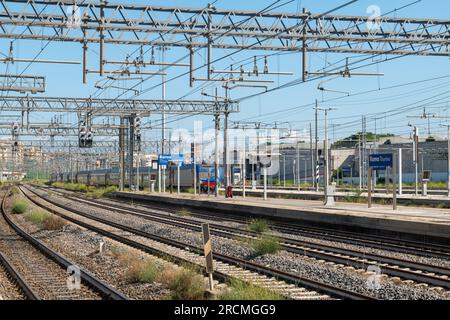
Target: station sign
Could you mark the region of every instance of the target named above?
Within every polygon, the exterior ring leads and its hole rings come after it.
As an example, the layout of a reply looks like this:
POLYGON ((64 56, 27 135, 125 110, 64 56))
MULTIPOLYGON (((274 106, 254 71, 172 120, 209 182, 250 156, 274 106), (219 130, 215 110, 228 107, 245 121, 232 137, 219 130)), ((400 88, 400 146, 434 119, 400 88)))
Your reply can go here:
POLYGON ((392 167, 393 161, 393 155, 391 154, 370 154, 369 157, 369 166, 376 170, 386 169, 388 167, 392 167))
POLYGON ((169 163, 169 162, 173 162, 182 163, 184 160, 184 155, 182 154, 160 154, 158 157, 158 164, 161 165, 167 166, 169 163))

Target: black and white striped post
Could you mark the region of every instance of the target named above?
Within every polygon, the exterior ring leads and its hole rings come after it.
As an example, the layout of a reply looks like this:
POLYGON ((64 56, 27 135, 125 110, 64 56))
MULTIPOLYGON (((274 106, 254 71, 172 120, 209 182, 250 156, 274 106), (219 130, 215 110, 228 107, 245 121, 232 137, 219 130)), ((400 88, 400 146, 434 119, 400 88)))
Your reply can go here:
POLYGON ((213 274, 214 268, 213 263, 212 246, 210 234, 209 225, 208 223, 203 223, 202 226, 204 252, 206 263, 206 272, 208 273, 209 277, 209 287, 210 291, 213 291, 214 287, 213 282, 213 274))
POLYGON ((318 162, 316 165, 316 178, 315 176, 316 184, 316 190, 318 190, 320 177, 320 166, 318 162))

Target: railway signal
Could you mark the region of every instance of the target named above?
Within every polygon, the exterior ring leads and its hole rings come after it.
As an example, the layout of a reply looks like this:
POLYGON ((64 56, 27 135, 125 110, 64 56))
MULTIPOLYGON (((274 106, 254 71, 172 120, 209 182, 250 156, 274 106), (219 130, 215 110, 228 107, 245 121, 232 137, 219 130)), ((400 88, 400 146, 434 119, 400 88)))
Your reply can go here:
POLYGON ((79 146, 80 148, 84 148, 86 145, 87 132, 86 121, 83 119, 79 121, 79 146))
POLYGON ((134 131, 134 135, 136 147, 137 151, 141 151, 141 119, 139 116, 135 116, 133 121, 134 131))

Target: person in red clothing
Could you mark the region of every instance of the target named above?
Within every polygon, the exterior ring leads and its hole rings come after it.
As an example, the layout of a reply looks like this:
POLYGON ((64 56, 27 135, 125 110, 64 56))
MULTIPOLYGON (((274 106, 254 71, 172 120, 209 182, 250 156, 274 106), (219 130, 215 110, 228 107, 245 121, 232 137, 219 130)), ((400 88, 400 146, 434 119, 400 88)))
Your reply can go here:
POLYGON ((233 198, 232 186, 228 186, 226 189, 226 198, 233 198))

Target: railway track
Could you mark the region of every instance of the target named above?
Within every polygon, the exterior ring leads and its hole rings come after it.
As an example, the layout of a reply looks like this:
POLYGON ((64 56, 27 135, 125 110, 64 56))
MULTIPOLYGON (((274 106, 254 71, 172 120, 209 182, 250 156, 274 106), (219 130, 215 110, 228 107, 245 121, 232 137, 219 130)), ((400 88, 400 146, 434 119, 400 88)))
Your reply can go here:
MULTIPOLYGON (((6 256, 5 256, 0 251, 0 272, 3 272, 3 280, 9 280, 17 286, 18 295, 22 295, 24 299, 31 300, 40 300, 40 297, 34 291, 27 283, 6 256)), ((4 298, 0 296, 2 301, 4 298)), ((8 294, 12 294, 9 291, 8 294)))
POLYGON ((41 241, 37 239, 27 232, 14 222, 6 211, 5 205, 8 192, 2 198, 1 205, 2 221, 0 221, 0 230, 2 234, 2 240, 0 245, 0 249, 3 253, 2 261, 5 267, 14 278, 21 289, 27 298, 37 300, 92 300, 105 299, 124 300, 128 298, 109 286, 73 264, 64 257, 48 247, 41 241), (80 270, 80 276, 81 282, 80 287, 68 287, 68 280, 69 275, 67 271, 70 266, 74 270, 80 270))
MULTIPOLYGON (((365 269, 368 265, 377 265, 381 267, 383 273, 393 277, 397 277, 444 288, 450 290, 450 269, 438 266, 411 261, 353 250, 347 249, 309 242, 296 240, 281 236, 280 239, 282 249, 290 252, 314 258, 361 269, 365 269)), ((132 208, 117 204, 107 204, 102 201, 70 196, 62 193, 62 196, 70 200, 84 203, 95 207, 112 211, 118 213, 133 215, 144 219, 194 231, 201 232, 201 228, 196 221, 181 217, 175 216, 169 216, 163 213, 148 209, 144 210, 136 208, 132 208)), ((245 237, 255 238, 259 235, 256 232, 210 223, 212 230, 212 234, 218 236, 226 238, 241 239, 245 237)))
MULTIPOLYGON (((295 274, 282 271, 227 255, 215 253, 214 257, 216 268, 215 274, 217 278, 224 279, 238 278, 276 291, 293 299, 327 299, 332 298, 366 300, 370 300, 375 298, 360 293, 302 277, 295 274)), ((49 199, 35 190, 25 187, 24 194, 37 205, 72 222, 105 236, 155 255, 168 256, 168 248, 177 248, 179 254, 184 255, 188 252, 188 262, 196 261, 197 267, 204 264, 203 248, 151 234, 135 228, 75 209, 68 204, 49 199), (152 241, 153 245, 149 246, 123 235, 123 231, 152 241), (116 229, 121 232, 108 231, 105 226, 116 229), (65 214, 62 210, 74 214, 77 218, 65 214), (86 221, 79 220, 79 216, 90 220, 86 221), (95 225, 92 221, 99 223, 104 226, 95 225), (157 249, 158 243, 164 245, 157 249)), ((186 258, 175 257, 171 255, 170 259, 186 264, 186 258)))
MULTIPOLYGON (((436 244, 430 245, 423 243, 402 239, 395 239, 384 236, 364 234, 358 234, 350 232, 334 230, 309 226, 305 227, 276 221, 270 223, 270 228, 275 231, 288 234, 299 234, 323 240, 334 241, 363 246, 404 253, 417 255, 425 257, 434 257, 442 259, 450 260, 450 246, 436 244)), ((215 212, 210 211, 206 212, 198 209, 190 209, 191 216, 203 219, 211 220, 212 218, 217 217, 225 221, 243 224, 247 224, 250 219, 246 217, 215 212)), ((146 208, 168 212, 175 214, 178 209, 169 208, 169 206, 160 206, 153 204, 143 203, 139 203, 139 205, 146 208)), ((115 198, 114 201, 133 205, 133 201, 115 198)))

